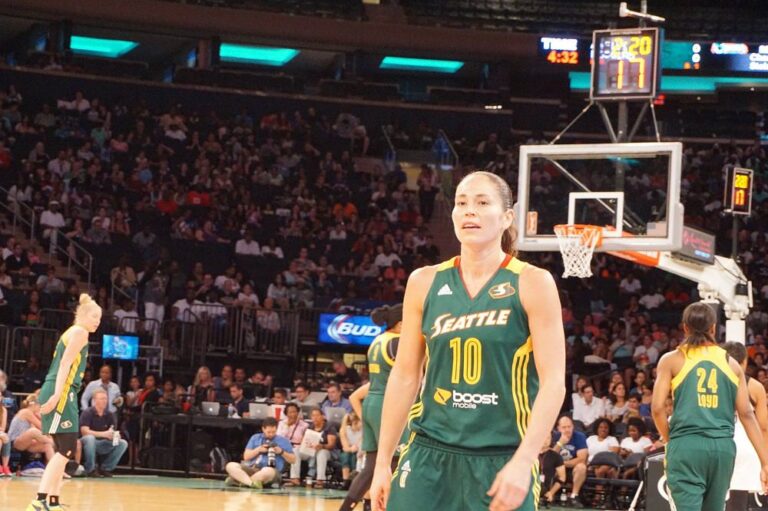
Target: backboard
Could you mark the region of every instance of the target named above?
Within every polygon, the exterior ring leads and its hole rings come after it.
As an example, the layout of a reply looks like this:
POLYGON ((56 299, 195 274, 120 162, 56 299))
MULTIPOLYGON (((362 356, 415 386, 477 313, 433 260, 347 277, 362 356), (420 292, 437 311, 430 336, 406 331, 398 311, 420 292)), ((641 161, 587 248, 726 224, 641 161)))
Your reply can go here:
POLYGON ((682 158, 682 144, 675 142, 655 143, 532 145, 520 146, 518 196, 515 210, 518 233, 517 248, 522 251, 558 251, 559 247, 553 226, 560 224, 592 224, 604 227, 602 243, 595 251, 678 251, 682 245, 683 208, 680 202, 680 182, 682 158))

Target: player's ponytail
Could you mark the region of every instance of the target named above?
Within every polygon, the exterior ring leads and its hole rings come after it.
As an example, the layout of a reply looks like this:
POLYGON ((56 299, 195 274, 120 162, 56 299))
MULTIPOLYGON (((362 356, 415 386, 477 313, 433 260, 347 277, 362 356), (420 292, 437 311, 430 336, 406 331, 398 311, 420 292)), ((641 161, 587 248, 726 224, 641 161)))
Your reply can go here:
POLYGON ((403 313, 402 310, 402 304, 397 304, 392 306, 382 306, 377 308, 372 311, 370 316, 372 321, 379 326, 383 326, 388 330, 394 328, 397 323, 401 322, 403 313))
MULTIPOLYGON (((512 191, 508 183, 501 177, 491 172, 483 171, 474 171, 465 176, 462 181, 472 176, 483 176, 490 180, 499 195, 503 206, 505 210, 509 210, 513 208, 513 196, 512 191)), ((517 250, 515 247, 518 235, 514 222, 502 233, 501 243, 501 247, 504 252, 514 257, 517 256, 517 250)))
POLYGON ((717 320, 716 315, 712 307, 702 302, 697 302, 689 305, 685 308, 682 319, 686 332, 686 337, 683 343, 692 346, 698 346, 716 343, 711 331, 717 320))

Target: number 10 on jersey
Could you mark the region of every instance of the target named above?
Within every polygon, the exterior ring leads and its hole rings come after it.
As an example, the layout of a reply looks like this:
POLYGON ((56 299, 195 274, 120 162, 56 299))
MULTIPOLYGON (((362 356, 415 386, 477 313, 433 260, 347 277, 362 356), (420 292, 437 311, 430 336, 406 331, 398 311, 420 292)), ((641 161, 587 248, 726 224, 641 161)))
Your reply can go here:
POLYGON ((461 338, 457 337, 449 340, 449 346, 452 352, 452 360, 451 383, 456 384, 460 383, 463 377, 464 382, 469 385, 474 385, 478 383, 480 379, 482 371, 482 345, 479 339, 475 338, 468 338, 462 342, 461 338))

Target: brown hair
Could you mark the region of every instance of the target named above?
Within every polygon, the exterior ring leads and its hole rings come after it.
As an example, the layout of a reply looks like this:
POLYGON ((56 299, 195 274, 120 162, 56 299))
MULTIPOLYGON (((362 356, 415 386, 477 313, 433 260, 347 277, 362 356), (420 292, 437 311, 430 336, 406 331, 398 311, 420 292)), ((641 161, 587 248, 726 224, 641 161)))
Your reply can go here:
POLYGON ((700 346, 711 343, 715 343, 715 339, 710 332, 711 327, 716 323, 717 319, 714 309, 705 303, 701 302, 696 302, 687 306, 684 311, 682 321, 686 328, 687 326, 688 333, 683 343, 690 346, 700 346))
MULTIPOLYGON (((491 181, 499 196, 505 211, 513 208, 513 197, 511 189, 508 183, 501 177, 493 173, 485 171, 473 171, 466 175, 459 184, 471 177, 476 176, 481 176, 486 178, 491 181)), ((517 249, 514 247, 517 239, 517 230, 513 222, 502 234, 501 245, 502 250, 513 257, 517 255, 517 249)))

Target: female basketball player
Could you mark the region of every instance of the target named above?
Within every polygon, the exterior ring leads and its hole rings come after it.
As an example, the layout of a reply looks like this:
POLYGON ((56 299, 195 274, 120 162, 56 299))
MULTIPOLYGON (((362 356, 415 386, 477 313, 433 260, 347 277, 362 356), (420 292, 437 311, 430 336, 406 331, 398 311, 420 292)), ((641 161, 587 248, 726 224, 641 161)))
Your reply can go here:
POLYGON ((381 326, 386 326, 386 330, 373 341, 368 351, 369 383, 355 391, 350 397, 350 401, 356 412, 363 417, 363 434, 362 449, 366 454, 364 468, 354 480, 346 497, 339 511, 349 511, 355 507, 368 491, 370 487, 376 462, 384 392, 397 354, 403 309, 401 304, 390 307, 386 306, 375 309, 371 315, 373 322, 381 326))
MULTIPOLYGON (((749 492, 762 492, 762 485, 760 481, 760 464, 758 456, 750 444, 743 426, 739 420, 735 424, 734 440, 736 444, 736 456, 729 489, 726 511, 744 511, 748 510, 749 492)), ((746 375, 747 363, 747 352, 744 344, 737 342, 728 342, 723 347, 726 351, 741 367, 745 374, 750 403, 755 411, 755 415, 764 439, 768 437, 768 409, 765 389, 758 381, 746 375)))
POLYGON ((47 464, 39 485, 38 496, 27 506, 27 511, 60 511, 59 497, 65 468, 69 460, 74 460, 79 432, 79 420, 77 395, 80 387, 88 355, 88 336, 97 330, 100 323, 102 312, 101 307, 86 294, 81 294, 75 316, 74 324, 63 333, 56 346, 52 362, 40 393, 43 432, 53 438, 56 454, 47 464))
POLYGON ((420 509, 476 511, 489 508, 493 511, 517 509, 533 510, 538 496, 538 453, 560 410, 565 392, 565 343, 558 292, 551 274, 515 259, 512 196, 506 181, 491 173, 477 171, 465 177, 457 187, 452 219, 455 232, 461 244, 461 255, 439 265, 422 268, 411 273, 405 293, 403 322, 398 357, 386 390, 382 425, 372 491, 373 508, 379 510, 398 511, 420 509), (389 462, 408 418, 412 431, 393 476, 389 462), (416 404, 411 407, 422 383, 422 371, 426 367, 422 391, 416 404))
POLYGON ((746 382, 740 365, 715 344, 716 315, 711 307, 699 301, 688 306, 683 313, 684 340, 680 347, 662 357, 657 368, 657 379, 654 387, 652 405, 653 418, 662 440, 666 444, 666 473, 672 507, 678 511, 723 511, 726 497, 733 470, 736 451, 734 440, 734 415, 736 411, 748 437, 758 454, 762 468, 759 473, 763 490, 768 489, 768 451, 750 403, 746 382), (668 424, 664 407, 671 390, 674 402, 671 420, 668 424))

